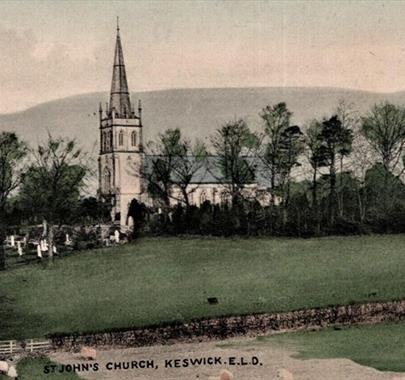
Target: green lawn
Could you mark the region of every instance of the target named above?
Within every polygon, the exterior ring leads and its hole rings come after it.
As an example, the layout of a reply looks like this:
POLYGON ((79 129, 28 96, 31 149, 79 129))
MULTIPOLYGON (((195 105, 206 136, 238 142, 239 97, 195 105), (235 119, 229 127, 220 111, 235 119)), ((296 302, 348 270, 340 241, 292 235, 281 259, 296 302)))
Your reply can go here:
POLYGON ((349 328, 345 328, 340 330, 328 329, 312 332, 303 332, 280 334, 264 337, 257 338, 257 345, 268 345, 274 347, 284 348, 299 353, 293 356, 301 359, 320 358, 347 358, 365 366, 373 367, 379 370, 386 371, 405 372, 405 321, 396 323, 385 323, 374 325, 353 326, 349 328))
POLYGON ((9 299, 0 309, 0 339, 31 337, 39 337, 56 332, 80 332, 147 325, 176 320, 188 320, 195 317, 276 311, 354 302, 395 299, 405 297, 405 235, 339 237, 315 239, 207 239, 149 238, 122 247, 82 252, 55 261, 53 265, 34 264, 0 273, 0 289, 9 299), (218 305, 209 305, 206 299, 211 296, 218 297, 218 305))
MULTIPOLYGON (((78 380, 81 378, 74 373, 75 372, 70 373, 62 372, 64 373, 57 372, 44 374, 44 366, 54 365, 58 365, 58 363, 55 363, 49 360, 47 357, 43 356, 44 357, 30 358, 25 358, 18 362, 17 367, 18 378, 21 380, 37 380, 41 379, 52 380, 78 380)), ((10 380, 10 378, 6 376, 0 375, 0 380, 10 380)), ((60 368, 60 365, 57 367, 60 368)))

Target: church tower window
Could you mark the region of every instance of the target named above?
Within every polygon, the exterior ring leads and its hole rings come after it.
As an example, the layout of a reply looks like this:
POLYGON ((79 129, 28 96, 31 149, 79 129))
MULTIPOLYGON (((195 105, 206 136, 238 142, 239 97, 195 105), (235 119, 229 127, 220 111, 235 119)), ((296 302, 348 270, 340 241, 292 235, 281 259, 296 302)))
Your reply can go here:
POLYGON ((119 132, 119 139, 118 137, 119 143, 120 146, 124 145, 124 134, 122 130, 119 132))
POLYGON ((107 149, 107 136, 106 132, 103 132, 103 150, 106 151, 107 149))
POLYGON ((107 167, 104 173, 105 189, 108 190, 110 189, 111 185, 111 174, 107 167))
POLYGON ((134 130, 131 134, 131 144, 132 146, 136 146, 136 133, 134 130))

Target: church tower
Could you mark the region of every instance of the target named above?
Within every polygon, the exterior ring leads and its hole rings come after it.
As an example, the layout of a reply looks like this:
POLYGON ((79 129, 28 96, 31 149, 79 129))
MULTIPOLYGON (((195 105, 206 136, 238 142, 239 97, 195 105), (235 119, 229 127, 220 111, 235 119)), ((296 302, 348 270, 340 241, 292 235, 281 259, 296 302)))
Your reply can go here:
POLYGON ((142 109, 139 100, 137 114, 130 98, 125 67, 119 27, 117 23, 117 31, 110 99, 103 110, 101 103, 99 111, 100 125, 99 181, 99 193, 101 198, 112 203, 112 219, 124 229, 128 226, 128 210, 130 202, 135 198, 141 202, 142 182, 139 174, 143 159, 142 134, 142 109))

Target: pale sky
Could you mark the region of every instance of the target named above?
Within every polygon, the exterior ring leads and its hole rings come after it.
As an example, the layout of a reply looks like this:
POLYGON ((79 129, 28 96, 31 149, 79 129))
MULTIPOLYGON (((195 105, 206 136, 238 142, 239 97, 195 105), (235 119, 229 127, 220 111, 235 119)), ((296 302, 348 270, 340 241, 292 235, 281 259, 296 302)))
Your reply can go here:
POLYGON ((173 88, 208 87, 307 86, 341 87, 386 92, 405 90, 405 1, 197 1, 19 1, 2 1, 0 3, 0 113, 17 111, 47 101, 76 94, 99 91, 108 91, 110 86, 115 38, 116 16, 120 17, 121 33, 130 91, 140 91, 173 88))

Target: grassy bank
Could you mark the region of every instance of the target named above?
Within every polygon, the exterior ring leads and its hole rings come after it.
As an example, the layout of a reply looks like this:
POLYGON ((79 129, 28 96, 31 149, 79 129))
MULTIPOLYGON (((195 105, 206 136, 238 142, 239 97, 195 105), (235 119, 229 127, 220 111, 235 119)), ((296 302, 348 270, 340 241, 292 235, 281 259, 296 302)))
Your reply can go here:
MULTIPOLYGON (((81 378, 73 372, 68 373, 66 372, 60 372, 61 365, 57 363, 50 361, 47 357, 43 356, 44 357, 30 358, 25 358, 18 362, 17 366, 18 380, 37 380, 41 379, 54 380, 78 380, 81 378), (44 369, 47 365, 50 368, 51 365, 57 366, 55 372, 51 372, 51 369, 48 369, 49 373, 44 373, 44 369)), ((4 376, 0 374, 0 380, 9 380, 10 378, 4 375, 4 376)))
POLYGON ((187 320, 197 317, 288 310, 327 305, 401 298, 405 297, 405 235, 338 237, 315 239, 188 239, 165 238, 143 239, 131 245, 78 253, 69 257, 58 259, 51 265, 34 264, 0 273, 0 293, 7 296, 0 309, 0 339, 44 336, 48 333, 92 331, 147 325, 176 320, 187 320), (218 305, 209 305, 206 297, 218 297, 218 305))
POLYGON ((294 357, 302 359, 321 358, 319 359, 338 358, 345 358, 350 359, 362 365, 372 367, 384 371, 405 372, 405 321, 395 323, 387 323, 372 325, 355 326, 339 330, 329 329, 312 332, 302 332, 283 334, 257 338, 258 345, 263 346, 279 347, 297 353, 294 357))

